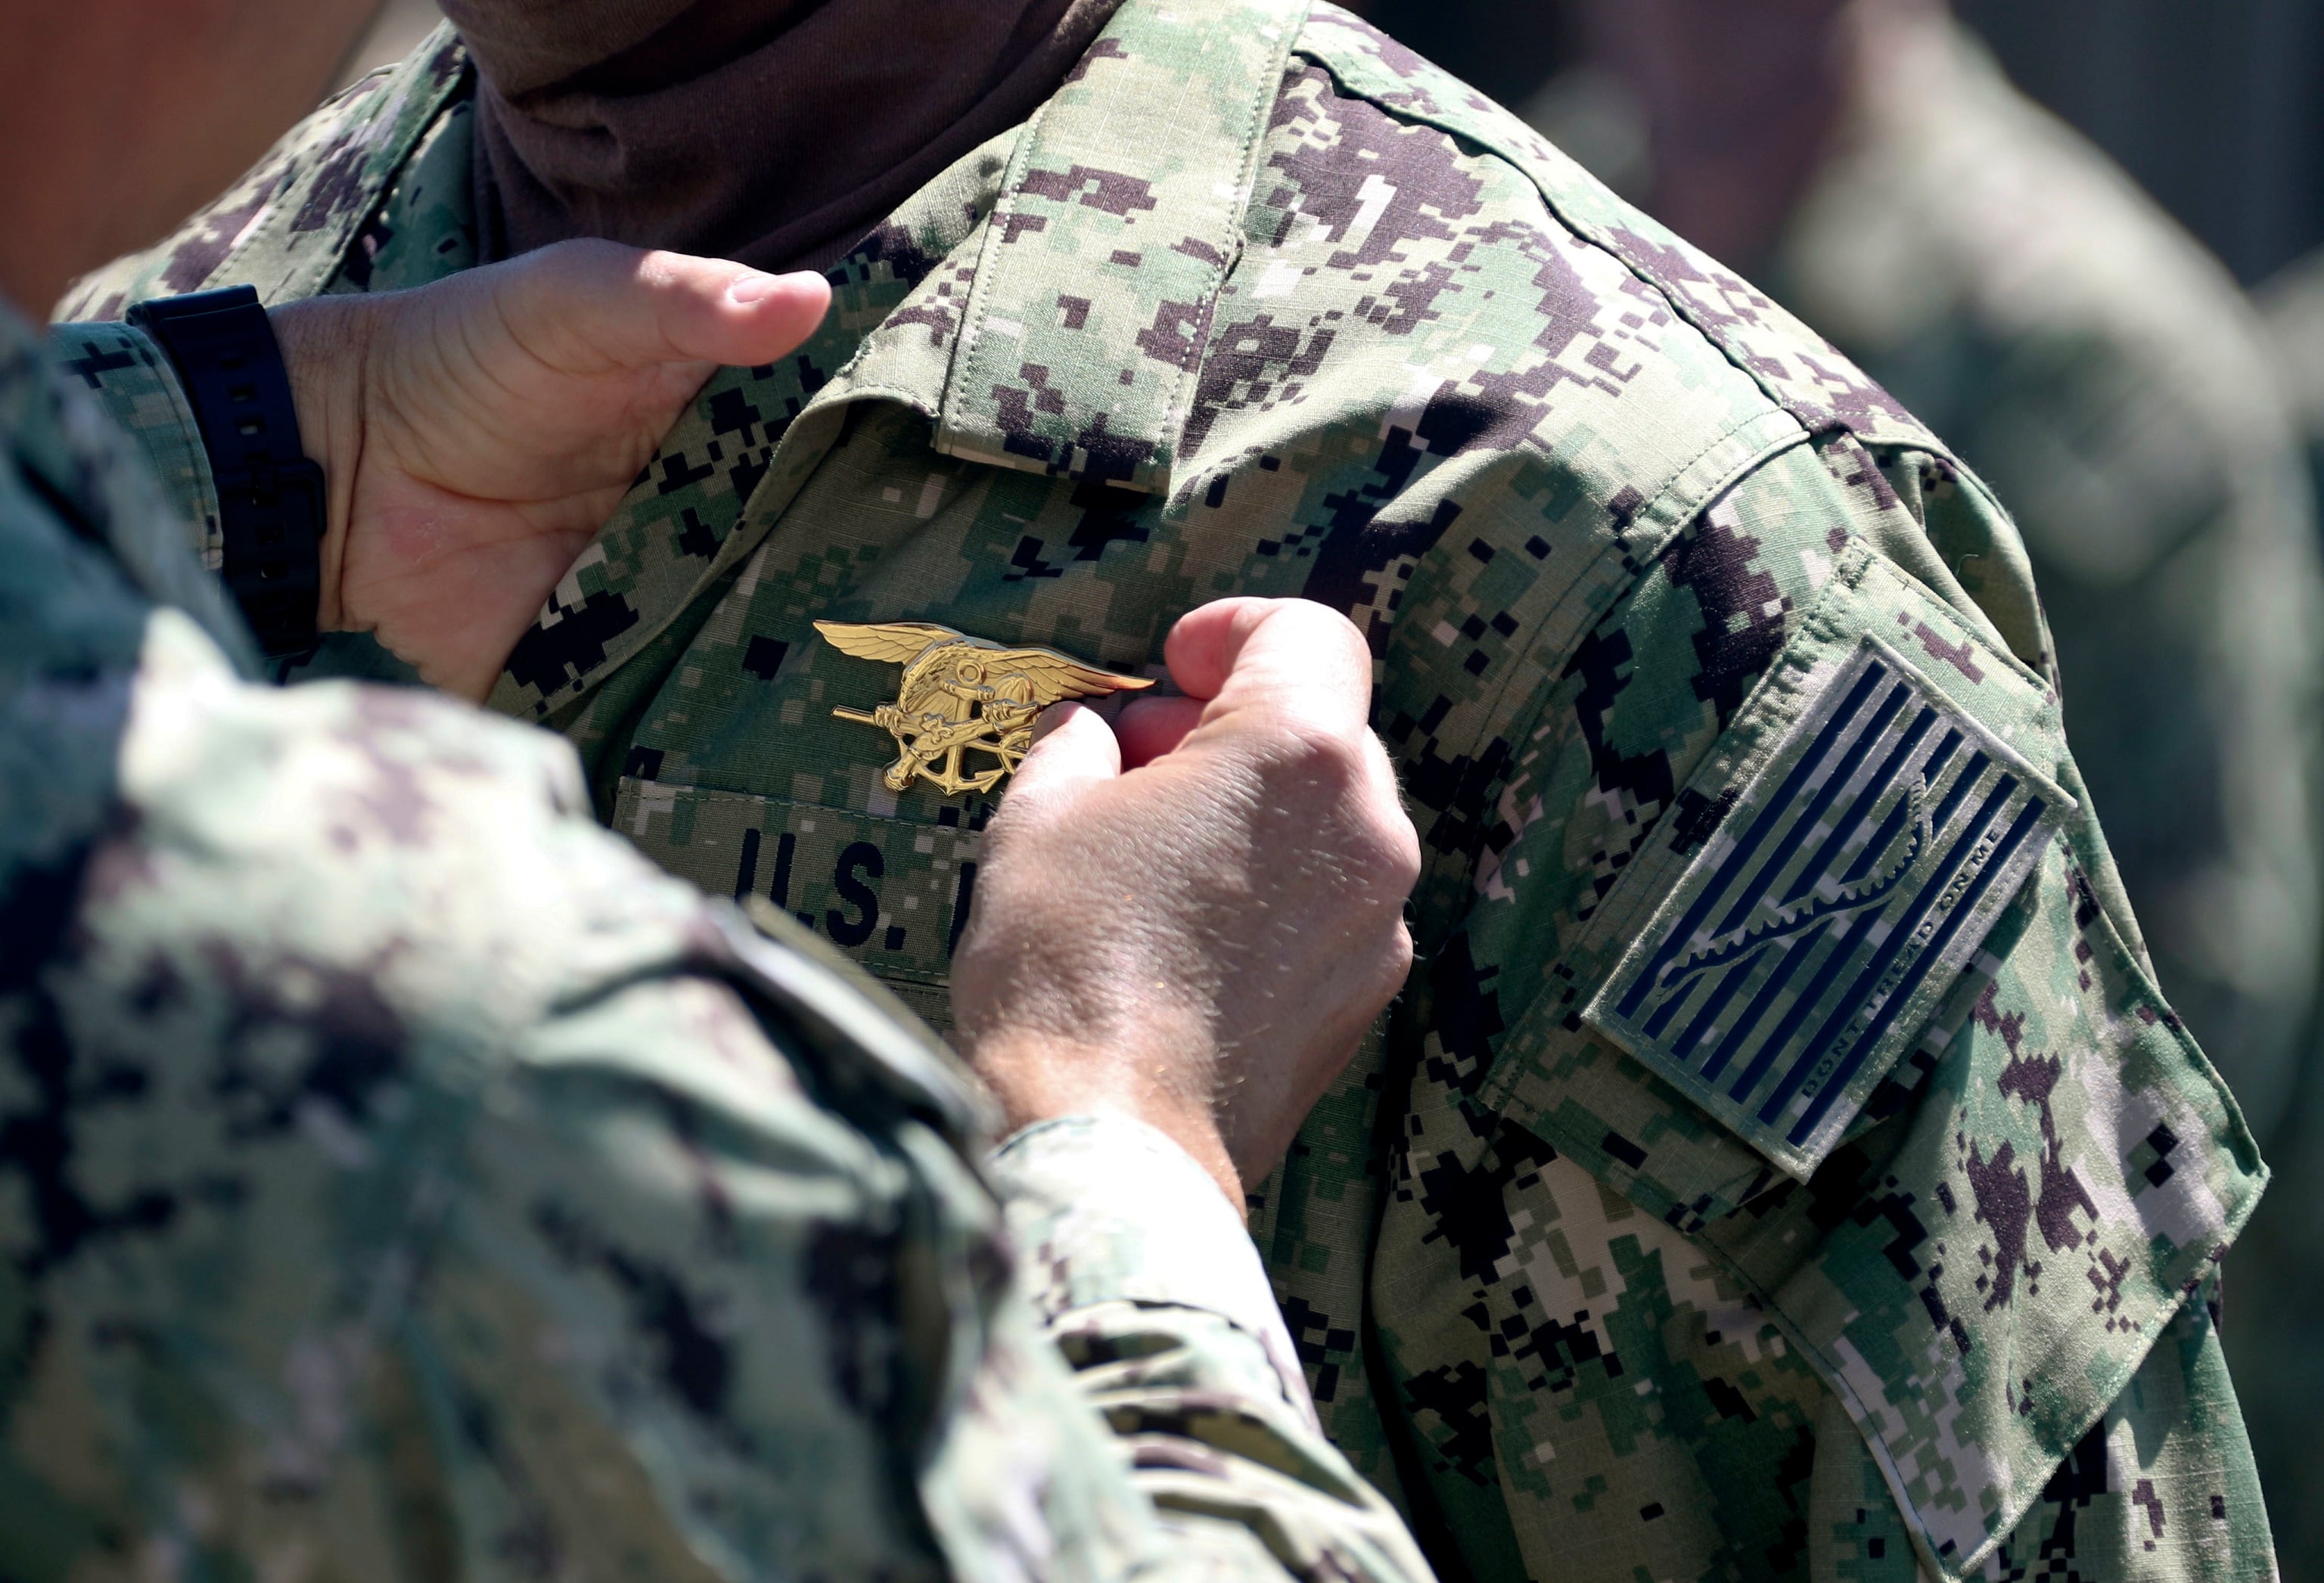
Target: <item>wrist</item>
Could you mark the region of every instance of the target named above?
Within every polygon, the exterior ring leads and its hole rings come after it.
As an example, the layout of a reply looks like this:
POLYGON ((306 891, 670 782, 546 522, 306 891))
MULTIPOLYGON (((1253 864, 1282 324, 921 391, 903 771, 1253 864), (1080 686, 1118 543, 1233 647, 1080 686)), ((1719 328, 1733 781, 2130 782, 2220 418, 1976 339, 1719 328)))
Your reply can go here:
MULTIPOLYGON (((1045 1324, 1071 1323, 1075 1311, 1120 1303, 1201 1312, 1221 1320, 1259 1345, 1236 1368, 1240 1390, 1259 1402, 1277 1394, 1305 1417, 1309 1401, 1305 1379, 1240 1203, 1211 1203, 1198 1166, 1173 1140, 1126 1118, 1081 1116, 1038 1124, 1010 1137, 987 1159, 988 1176, 1001 1201, 1010 1233, 1020 1251, 1026 1294, 1045 1324), (1243 1372, 1261 1358, 1267 1376, 1243 1372)), ((1223 1361, 1212 1352, 1206 1367, 1223 1361)))
POLYGON ((216 492, 217 520, 222 543, 221 576, 263 653, 288 656, 311 648, 318 630, 327 490, 322 468, 309 456, 280 339, 254 289, 245 285, 138 302, 126 315, 130 325, 152 337, 172 366, 197 426, 216 492))
POLYGON ((320 556, 321 579, 318 612, 318 630, 348 630, 353 624, 344 594, 344 574, 353 517, 352 503, 362 457, 362 397, 370 349, 373 312, 369 300, 357 295, 313 299, 271 308, 268 315, 280 346, 306 455, 322 468, 327 516, 320 556))
POLYGON ((1167 1137, 1209 1175, 1239 1215, 1244 1211, 1245 1190, 1208 1095, 1178 1092, 1166 1079, 1175 1062, 1130 1056, 1113 1047, 1096 1048, 1074 1041, 1023 1033, 983 1038, 965 1054, 1001 1108, 1006 1137, 1045 1122, 1076 1117, 1113 1116, 1138 1121, 1167 1137))

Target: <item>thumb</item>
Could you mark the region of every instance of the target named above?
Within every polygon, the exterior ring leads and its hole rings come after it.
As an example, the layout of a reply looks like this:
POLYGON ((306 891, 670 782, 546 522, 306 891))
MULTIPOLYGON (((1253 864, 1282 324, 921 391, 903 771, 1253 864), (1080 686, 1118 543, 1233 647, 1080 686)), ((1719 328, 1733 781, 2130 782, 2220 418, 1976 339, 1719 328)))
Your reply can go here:
POLYGON ((819 273, 770 275, 734 262, 666 252, 642 252, 609 243, 585 240, 561 244, 510 262, 494 283, 497 305, 512 335, 544 363, 565 373, 602 374, 676 363, 752 367, 788 355, 819 327, 830 304, 830 286, 819 273))
POLYGON ((1183 614, 1167 639, 1165 657, 1174 679, 1187 695, 1209 701, 1204 718, 1207 723, 1247 712, 1262 718, 1296 721, 1351 735, 1366 730, 1372 680, 1372 658, 1362 635, 1342 613, 1301 597, 1268 599, 1246 596, 1218 601, 1183 614))
POLYGON ((1036 741, 1011 779, 1005 807, 1039 813, 1069 805, 1093 787, 1116 779, 1121 773, 1120 746, 1111 729, 1101 716, 1079 704, 1067 702, 1050 706, 1036 728, 1036 741))

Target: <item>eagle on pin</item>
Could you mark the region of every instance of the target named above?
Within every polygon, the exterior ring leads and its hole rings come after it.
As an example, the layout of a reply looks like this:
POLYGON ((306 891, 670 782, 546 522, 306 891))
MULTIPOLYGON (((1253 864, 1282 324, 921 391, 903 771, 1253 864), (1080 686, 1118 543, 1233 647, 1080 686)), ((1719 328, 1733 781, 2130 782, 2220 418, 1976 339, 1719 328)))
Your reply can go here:
POLYGON ((1016 768, 1031 745, 1033 722, 1050 704, 1149 687, 1154 681, 1105 671, 1047 648, 1007 648, 927 621, 861 624, 818 621, 813 624, 826 641, 851 657, 903 666, 898 699, 868 711, 842 706, 832 711, 835 718, 885 728, 895 740, 900 757, 882 773, 883 785, 898 793, 924 778, 947 796, 989 791, 1016 768))

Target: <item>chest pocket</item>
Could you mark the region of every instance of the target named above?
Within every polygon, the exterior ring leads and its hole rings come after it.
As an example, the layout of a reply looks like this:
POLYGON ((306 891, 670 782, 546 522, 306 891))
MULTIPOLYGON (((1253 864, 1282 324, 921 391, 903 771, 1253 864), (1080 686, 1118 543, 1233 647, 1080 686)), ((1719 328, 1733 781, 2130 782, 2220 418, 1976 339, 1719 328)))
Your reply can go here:
POLYGON ((935 822, 884 816, 769 797, 625 778, 619 783, 613 826, 665 869, 711 893, 744 901, 755 896, 848 953, 939 1031, 949 1031, 948 962, 973 898, 982 814, 945 805, 935 822))

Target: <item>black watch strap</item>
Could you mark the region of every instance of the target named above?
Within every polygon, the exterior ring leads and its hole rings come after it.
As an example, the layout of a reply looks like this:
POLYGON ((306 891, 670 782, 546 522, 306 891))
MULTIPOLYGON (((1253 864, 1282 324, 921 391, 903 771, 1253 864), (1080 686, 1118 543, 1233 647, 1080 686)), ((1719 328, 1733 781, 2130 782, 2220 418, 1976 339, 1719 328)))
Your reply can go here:
POLYGON ((327 505, 322 471, 303 455, 287 371, 267 314, 252 287, 242 286, 142 303, 131 309, 128 321, 153 336, 175 366, 196 417, 217 488, 224 548, 224 579, 266 653, 279 656, 309 649, 316 640, 327 505))

